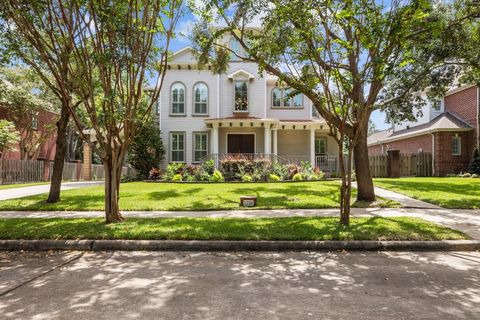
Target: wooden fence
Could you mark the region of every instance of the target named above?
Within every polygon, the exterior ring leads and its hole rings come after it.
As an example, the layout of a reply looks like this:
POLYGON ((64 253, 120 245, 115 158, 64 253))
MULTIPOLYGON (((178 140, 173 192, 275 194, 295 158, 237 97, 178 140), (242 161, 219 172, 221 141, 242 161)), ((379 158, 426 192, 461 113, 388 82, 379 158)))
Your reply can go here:
MULTIPOLYGON (((421 153, 417 154, 400 154, 400 176, 417 176, 421 177, 432 176, 432 155, 429 153, 421 153)), ((388 155, 373 155, 369 157, 369 158, 372 177, 387 177, 387 169, 388 155)))
MULTIPOLYGON (((10 184, 36 182, 45 182, 50 181, 53 170, 53 162, 37 160, 12 160, 0 159, 0 184, 10 184)), ((64 163, 63 176, 63 180, 68 181, 75 181, 82 180, 82 162, 72 162, 70 163, 64 163)), ((103 165, 96 164, 92 164, 92 176, 93 180, 103 180, 105 176, 104 174, 103 165)), ((125 166, 122 170, 122 175, 134 176, 137 173, 135 169, 125 166)))

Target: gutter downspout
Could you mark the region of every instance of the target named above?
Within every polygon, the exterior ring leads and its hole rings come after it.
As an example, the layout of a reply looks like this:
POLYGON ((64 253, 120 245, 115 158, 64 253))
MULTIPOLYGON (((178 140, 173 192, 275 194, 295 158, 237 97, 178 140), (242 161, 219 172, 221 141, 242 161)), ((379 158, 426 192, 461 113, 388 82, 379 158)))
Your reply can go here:
POLYGON ((430 133, 430 134, 432 137, 432 176, 435 176, 435 137, 434 133, 430 133))

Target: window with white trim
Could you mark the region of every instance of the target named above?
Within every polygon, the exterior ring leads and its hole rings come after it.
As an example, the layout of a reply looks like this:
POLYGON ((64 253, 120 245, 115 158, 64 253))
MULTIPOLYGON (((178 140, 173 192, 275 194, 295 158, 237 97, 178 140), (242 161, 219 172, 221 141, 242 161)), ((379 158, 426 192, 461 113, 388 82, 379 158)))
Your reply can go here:
POLYGON ((183 132, 172 132, 170 135, 170 139, 171 161, 173 162, 185 162, 185 133, 183 132))
POLYGON ((272 108, 303 108, 303 99, 301 94, 297 94, 293 96, 291 94, 293 90, 289 88, 281 88, 275 87, 272 91, 272 108))
POLYGON ((208 88, 206 84, 202 82, 198 83, 194 86, 194 114, 202 115, 206 115, 208 113, 207 109, 208 99, 208 88))
POLYGON ((458 134, 453 137, 452 138, 452 155, 461 155, 461 139, 458 135, 458 134))
POLYGON ((38 113, 33 113, 32 116, 32 120, 31 129, 36 130, 38 129, 38 113))
POLYGON ((171 90, 171 114, 185 114, 185 87, 181 82, 177 82, 172 85, 171 90))
POLYGON ((234 111, 237 112, 247 112, 248 110, 248 85, 247 81, 243 80, 237 80, 235 81, 234 82, 234 111))
POLYGON ((194 135, 194 142, 193 140, 194 146, 194 157, 193 162, 199 162, 204 158, 207 156, 208 150, 208 133, 206 132, 195 132, 194 135))

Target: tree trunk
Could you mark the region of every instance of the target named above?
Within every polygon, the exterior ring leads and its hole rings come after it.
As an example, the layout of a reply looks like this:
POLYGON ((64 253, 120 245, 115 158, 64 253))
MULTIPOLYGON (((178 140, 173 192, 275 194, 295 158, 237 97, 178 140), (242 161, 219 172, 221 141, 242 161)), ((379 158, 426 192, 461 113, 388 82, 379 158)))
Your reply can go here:
POLYGON ((62 183, 63 169, 65 160, 66 146, 66 138, 67 128, 69 120, 69 115, 68 106, 62 106, 61 111, 60 117, 56 124, 57 128, 56 149, 53 166, 53 172, 52 170, 50 189, 48 198, 46 202, 49 203, 54 203, 60 201, 61 181, 62 183))
POLYGON ((121 176, 122 165, 123 159, 120 159, 111 153, 106 157, 104 157, 103 162, 105 173, 105 211, 106 223, 111 223, 123 221, 124 219, 121 214, 119 208, 119 191, 121 176))
POLYGON ((367 140, 367 127, 361 130, 364 131, 359 139, 355 144, 354 150, 354 154, 355 170, 357 185, 357 201, 366 201, 370 202, 375 201, 375 196, 373 182, 370 169, 369 162, 367 140))
MULTIPOLYGON (((340 195, 340 224, 347 226, 349 225, 350 212, 351 202, 350 195, 351 183, 350 185, 351 177, 351 164, 345 164, 343 153, 343 135, 340 140, 339 147, 339 163, 341 180, 340 195)), ((349 156, 350 161, 351 156, 349 156)), ((351 154, 351 151, 348 152, 351 154)))

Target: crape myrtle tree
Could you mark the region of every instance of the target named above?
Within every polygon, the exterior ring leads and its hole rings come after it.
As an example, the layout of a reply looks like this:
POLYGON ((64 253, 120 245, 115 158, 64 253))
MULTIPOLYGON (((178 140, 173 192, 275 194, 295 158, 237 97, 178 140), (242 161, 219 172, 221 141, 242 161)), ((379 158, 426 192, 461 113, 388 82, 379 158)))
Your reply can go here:
POLYGON ((373 201, 375 197, 369 165, 367 144, 368 126, 371 113, 378 108, 379 94, 388 76, 399 66, 405 63, 407 55, 403 54, 412 40, 432 33, 435 23, 429 16, 432 6, 432 1, 412 0, 395 0, 389 1, 367 0, 344 1, 326 0, 286 0, 282 1, 266 0, 222 1, 212 0, 196 10, 202 19, 195 29, 194 38, 196 49, 200 52, 199 61, 204 64, 210 59, 216 71, 224 71, 231 54, 242 60, 256 62, 260 69, 277 76, 281 82, 310 99, 320 115, 339 133, 344 133, 350 142, 349 148, 353 149, 356 179, 358 186, 357 200, 373 201), (224 34, 232 34, 242 47, 241 52, 234 52, 220 40, 224 34), (249 23, 260 18, 262 24, 261 28, 250 28, 249 23), (343 114, 345 110, 339 105, 348 106, 348 116, 343 114), (210 28, 213 24, 221 27, 210 28))
POLYGON ((123 221, 119 208, 119 191, 122 167, 129 146, 132 140, 151 117, 152 108, 158 99, 167 65, 168 51, 175 27, 182 11, 183 4, 181 0, 118 0, 114 1, 94 0, 50 0, 53 6, 61 7, 55 18, 65 31, 64 38, 73 48, 68 68, 75 75, 74 86, 75 93, 82 102, 88 123, 82 123, 82 119, 75 110, 71 110, 73 120, 80 131, 87 128, 94 133, 98 151, 105 169, 105 211, 107 223, 123 221), (150 90, 146 90, 148 78, 152 78, 156 85, 150 90))
POLYGON ((60 200, 60 192, 66 148, 66 136, 70 113, 81 101, 75 99, 73 92, 73 76, 69 67, 70 58, 73 52, 72 43, 67 41, 65 25, 71 23, 72 17, 65 10, 64 21, 58 21, 63 7, 57 5, 57 1, 13 0, 6 0, 0 4, 1 33, 0 40, 0 47, 4 63, 21 62, 32 68, 58 99, 61 107, 59 111, 60 115, 56 124, 56 148, 51 179, 50 189, 47 202, 52 203, 60 200))
POLYGON ((5 152, 15 150, 15 145, 19 140, 19 135, 18 131, 16 131, 14 123, 1 118, 0 123, 0 160, 5 153, 5 152))

